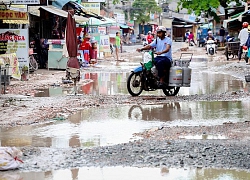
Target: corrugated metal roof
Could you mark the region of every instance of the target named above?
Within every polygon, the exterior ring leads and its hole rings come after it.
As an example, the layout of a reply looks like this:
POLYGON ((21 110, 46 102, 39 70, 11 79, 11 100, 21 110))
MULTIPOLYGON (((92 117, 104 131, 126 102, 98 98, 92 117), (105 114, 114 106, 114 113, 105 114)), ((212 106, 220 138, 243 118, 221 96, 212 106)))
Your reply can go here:
MULTIPOLYGON (((42 9, 53 14, 55 14, 59 16, 67 18, 68 12, 65 11, 57 8, 53 6, 42 6, 38 9, 42 9)), ((87 22, 89 19, 81 16, 74 15, 75 19, 76 22, 79 23, 87 22)))

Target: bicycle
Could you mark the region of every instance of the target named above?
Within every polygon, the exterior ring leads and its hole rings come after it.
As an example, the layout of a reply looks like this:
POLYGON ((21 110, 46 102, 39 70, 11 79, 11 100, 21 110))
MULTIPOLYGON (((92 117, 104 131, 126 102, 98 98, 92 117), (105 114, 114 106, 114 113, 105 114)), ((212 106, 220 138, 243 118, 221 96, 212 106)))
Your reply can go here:
POLYGON ((34 72, 34 71, 38 70, 38 64, 34 56, 34 55, 38 54, 33 52, 33 48, 30 48, 29 53, 29 70, 30 72, 34 72))

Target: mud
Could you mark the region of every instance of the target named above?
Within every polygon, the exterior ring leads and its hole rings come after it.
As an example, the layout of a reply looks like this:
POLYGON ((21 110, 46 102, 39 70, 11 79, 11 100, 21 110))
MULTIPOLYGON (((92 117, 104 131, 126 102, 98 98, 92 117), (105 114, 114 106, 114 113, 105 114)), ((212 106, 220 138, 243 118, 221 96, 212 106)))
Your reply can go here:
MULTIPOLYGON (((69 148, 62 149, 58 148, 26 147, 22 147, 24 154, 24 162, 19 171, 45 171, 53 169, 59 169, 72 168, 84 166, 96 166, 100 167, 107 166, 159 167, 163 165, 169 168, 174 167, 192 167, 199 168, 210 167, 240 169, 246 170, 250 168, 249 160, 249 123, 247 120, 243 122, 228 122, 220 125, 200 126, 163 126, 140 133, 134 134, 145 139, 127 143, 110 146, 92 148, 88 149, 76 148, 69 148), (220 136, 226 138, 208 139, 184 138, 197 136, 202 137, 207 136, 220 136)), ((60 79, 65 76, 65 72, 61 71, 38 71, 30 76, 29 81, 12 81, 10 86, 7 87, 7 95, 0 95, 1 114, 0 121, 0 125, 6 127, 12 127, 26 125, 32 125, 50 123, 53 118, 66 118, 82 109, 101 107, 108 107, 116 105, 138 105, 165 104, 170 102, 235 101, 244 101, 249 102, 249 96, 248 85, 245 81, 245 76, 248 69, 244 62, 238 63, 234 60, 226 61, 221 51, 211 62, 206 63, 207 68, 200 70, 210 73, 219 73, 229 74, 237 78, 239 82, 243 83, 243 90, 226 88, 224 92, 212 92, 206 94, 181 95, 174 97, 168 97, 161 95, 144 95, 137 97, 132 97, 129 95, 116 94, 112 95, 95 95, 87 94, 75 96, 71 95, 67 95, 52 97, 34 97, 39 91, 39 89, 46 89, 52 87, 72 87, 72 84, 63 84, 60 79)), ((139 54, 130 50, 122 55, 122 61, 117 62, 112 58, 100 61, 96 66, 82 69, 82 73, 97 72, 128 72, 139 64, 139 54), (129 57, 136 57, 131 62, 129 57)), ((191 48, 188 52, 195 53, 194 58, 204 58, 204 49, 191 48)), ((82 78, 79 84, 87 84, 92 81, 87 78, 82 78)), ((176 50, 174 57, 178 58, 181 52, 176 50)), ((230 84, 224 84, 225 87, 230 86, 230 84)))

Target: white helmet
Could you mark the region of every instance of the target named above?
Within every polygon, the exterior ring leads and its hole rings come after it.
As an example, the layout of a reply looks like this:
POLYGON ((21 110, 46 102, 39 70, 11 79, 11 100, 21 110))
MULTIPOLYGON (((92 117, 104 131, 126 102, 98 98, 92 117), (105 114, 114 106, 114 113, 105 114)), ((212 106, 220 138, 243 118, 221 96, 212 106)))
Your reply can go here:
POLYGON ((212 31, 208 31, 208 34, 212 34, 212 31))
POLYGON ((151 31, 148 31, 148 34, 151 34, 151 31))
POLYGON ((157 32, 166 32, 166 28, 163 26, 158 26, 156 29, 157 32))

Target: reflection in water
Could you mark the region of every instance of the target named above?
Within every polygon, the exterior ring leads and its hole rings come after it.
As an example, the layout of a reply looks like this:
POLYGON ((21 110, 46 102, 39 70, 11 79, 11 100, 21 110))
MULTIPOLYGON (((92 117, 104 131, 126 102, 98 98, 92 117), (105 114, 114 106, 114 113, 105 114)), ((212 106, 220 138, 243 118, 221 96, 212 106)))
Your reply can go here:
POLYGON ((186 136, 179 136, 180 139, 205 139, 203 140, 210 139, 227 139, 226 136, 220 135, 210 135, 205 134, 201 135, 197 135, 191 136, 192 135, 186 136))
POLYGON ((192 75, 191 87, 189 91, 190 96, 191 95, 196 94, 217 94, 227 92, 243 90, 243 82, 236 78, 230 75, 224 74, 215 73, 199 72, 194 72, 192 75))
MULTIPOLYGON (((158 105, 145 105, 117 106, 106 108, 102 107, 96 108, 85 109, 69 117, 69 120, 61 121, 42 125, 30 126, 25 126, 9 128, 1 127, 0 130, 0 146, 18 146, 53 147, 57 148, 78 147, 87 147, 111 145, 128 142, 138 138, 133 136, 134 133, 138 133, 152 128, 164 125, 169 126, 179 125, 177 126, 218 125, 227 122, 243 122, 248 120, 250 114, 249 110, 250 106, 250 102, 246 101, 218 101, 214 102, 203 101, 199 102, 175 102, 158 105)), ((208 138, 213 139, 224 138, 213 135, 213 137, 191 137, 194 138, 208 138)))
POLYGON ((167 167, 157 168, 146 168, 124 167, 112 167, 96 168, 92 167, 88 168, 87 167, 83 168, 76 169, 68 170, 70 169, 45 172, 21 172, 15 171, 11 172, 0 172, 0 179, 9 180, 115 180, 119 179, 126 180, 206 180, 250 180, 250 173, 245 171, 232 170, 220 169, 211 169, 213 168, 205 169, 193 169, 191 168, 187 169, 165 168, 167 167))
MULTIPOLYGON (((246 92, 246 84, 236 78, 229 75, 216 73, 200 72, 198 69, 194 68, 192 74, 191 87, 184 87, 180 88, 179 96, 180 95, 208 94, 215 94, 234 91, 245 90, 246 92)), ((108 73, 110 72, 102 73, 88 73, 84 72, 86 73, 82 73, 82 79, 86 79, 91 80, 88 84, 79 84, 78 91, 79 94, 106 95, 128 94, 126 83, 128 77, 130 73, 125 72, 121 73, 108 73)), ((34 96, 40 97, 44 97, 64 95, 72 93, 72 88, 52 87, 48 89, 41 90, 34 96)), ((161 89, 156 91, 143 91, 142 95, 164 95, 161 89)))
POLYGON ((170 121, 182 119, 183 120, 192 119, 192 114, 191 109, 187 103, 171 102, 172 103, 168 103, 161 105, 145 105, 147 106, 134 105, 129 109, 128 116, 131 119, 140 120, 151 121, 155 120, 160 121, 170 121))

